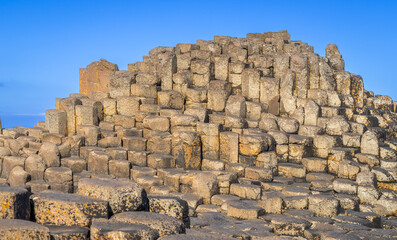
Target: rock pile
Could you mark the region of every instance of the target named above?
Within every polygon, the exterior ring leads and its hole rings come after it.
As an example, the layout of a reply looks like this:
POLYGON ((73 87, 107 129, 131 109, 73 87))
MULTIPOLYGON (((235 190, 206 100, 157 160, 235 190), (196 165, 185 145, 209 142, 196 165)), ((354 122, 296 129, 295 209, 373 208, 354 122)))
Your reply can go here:
POLYGON ((312 47, 300 41, 291 41, 287 31, 247 34, 247 38, 215 36, 214 40, 152 49, 142 62, 130 64, 127 71, 119 71, 118 66, 102 59, 80 70, 80 93, 56 100, 55 109, 46 110, 46 120, 31 128, 19 127, 3 129, 0 138, 0 239, 233 239, 384 239, 397 238, 397 105, 390 97, 377 95, 365 90, 362 78, 344 70, 344 61, 336 45, 327 45, 325 58, 315 54, 312 47))

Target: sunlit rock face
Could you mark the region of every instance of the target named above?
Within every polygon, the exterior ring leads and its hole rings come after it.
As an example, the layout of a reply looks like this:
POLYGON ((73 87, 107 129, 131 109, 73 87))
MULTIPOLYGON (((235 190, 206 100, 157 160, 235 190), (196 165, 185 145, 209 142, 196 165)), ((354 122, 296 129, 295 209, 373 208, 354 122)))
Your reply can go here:
POLYGON ((296 237, 312 239, 360 239, 397 238, 397 172, 396 105, 390 97, 377 95, 365 90, 363 80, 359 75, 345 71, 345 63, 337 46, 333 44, 327 45, 325 57, 319 56, 307 43, 291 40, 287 31, 263 33, 249 33, 246 38, 215 36, 213 40, 152 49, 143 61, 130 64, 127 71, 119 71, 118 66, 103 59, 80 69, 80 93, 72 93, 69 97, 56 99, 54 109, 46 110, 46 120, 31 128, 20 127, 0 130, 0 237, 12 239, 254 239, 296 237))

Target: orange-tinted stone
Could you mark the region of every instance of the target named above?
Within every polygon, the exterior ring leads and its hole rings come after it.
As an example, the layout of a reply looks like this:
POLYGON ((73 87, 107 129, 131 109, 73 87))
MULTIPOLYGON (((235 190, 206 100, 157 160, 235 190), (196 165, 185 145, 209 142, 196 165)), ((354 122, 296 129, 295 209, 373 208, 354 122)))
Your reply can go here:
POLYGON ((100 61, 93 62, 85 68, 80 68, 80 93, 87 95, 89 95, 91 91, 109 92, 109 88, 110 78, 113 73, 118 70, 118 66, 115 64, 109 62, 104 59, 100 59, 100 61))

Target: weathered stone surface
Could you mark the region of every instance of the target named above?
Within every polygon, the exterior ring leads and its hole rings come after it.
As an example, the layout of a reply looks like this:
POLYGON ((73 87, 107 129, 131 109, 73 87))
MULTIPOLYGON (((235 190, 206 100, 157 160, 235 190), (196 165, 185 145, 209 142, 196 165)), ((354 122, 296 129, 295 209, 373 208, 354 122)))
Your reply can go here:
POLYGON ((246 184, 232 184, 230 187, 230 194, 238 196, 241 198, 246 199, 260 199, 261 195, 261 187, 256 185, 246 184))
POLYGON ((317 215, 319 216, 330 217, 335 216, 338 212, 339 205, 339 201, 331 196, 323 195, 311 195, 313 196, 309 196, 309 205, 308 209, 312 211, 317 215))
POLYGON ((327 134, 332 135, 342 135, 342 134, 350 131, 350 125, 343 117, 339 116, 334 116, 336 117, 333 117, 327 122, 326 129, 327 134))
POLYGON ((44 174, 44 172, 46 168, 44 160, 39 156, 36 154, 31 154, 25 161, 25 172, 26 170, 29 174, 31 178, 31 180, 43 180, 44 174))
POLYGON ((361 152, 363 153, 372 154, 376 156, 380 155, 379 154, 379 147, 378 138, 376 134, 374 132, 370 131, 366 131, 362 136, 361 141, 361 152))
POLYGON ((242 73, 241 80, 242 78, 242 95, 248 99, 251 100, 259 100, 260 96, 260 73, 258 70, 254 69, 244 69, 242 73))
POLYGON ((129 223, 138 224, 142 224, 147 226, 157 231, 160 236, 167 235, 183 233, 185 232, 185 226, 182 221, 166 215, 153 212, 126 212, 120 213, 112 216, 111 220, 116 220, 114 221, 129 223))
POLYGON ((303 158, 302 162, 305 167, 306 167, 307 171, 312 172, 327 172, 327 163, 328 163, 326 159, 316 158, 311 157, 307 158, 303 158))
POLYGON ((90 226, 93 218, 108 218, 109 215, 108 202, 103 200, 89 197, 81 196, 74 194, 56 193, 48 192, 32 195, 33 204, 35 211, 34 211, 36 222, 42 224, 49 224, 67 226, 77 226, 86 227, 90 226))
POLYGON ((39 156, 43 159, 44 162, 47 167, 56 167, 60 166, 60 155, 58 147, 54 144, 49 142, 44 142, 40 148, 39 152, 39 156))
POLYGON ((186 239, 199 240, 204 240, 212 238, 215 238, 221 240, 229 240, 233 239, 232 237, 228 237, 220 234, 214 233, 210 233, 202 231, 191 229, 193 230, 188 230, 186 234, 173 235, 163 236, 158 239, 163 240, 182 240, 186 239))
POLYGON ((240 153, 245 155, 248 156, 253 156, 257 155, 263 151, 268 149, 267 143, 263 139, 260 135, 240 135, 239 140, 239 147, 240 153))
POLYGON ((63 166, 71 169, 74 174, 77 173, 81 173, 82 171, 87 170, 87 161, 76 156, 72 157, 64 158, 61 159, 61 166, 63 166))
POLYGON ((197 195, 203 198, 205 203, 210 203, 210 201, 211 197, 217 193, 218 189, 218 182, 217 177, 216 175, 209 172, 198 172, 193 175, 192 184, 192 192, 197 195))
POLYGON ((299 128, 299 123, 296 119, 292 118, 279 118, 278 117, 277 122, 279 126, 281 131, 283 131, 287 133, 293 134, 298 132, 299 128))
POLYGON ((355 74, 351 75, 351 95, 353 96, 354 102, 354 106, 357 107, 363 107, 363 102, 364 88, 363 79, 358 75, 353 75, 355 74))
POLYGON ((262 208, 251 203, 246 202, 242 201, 238 201, 234 200, 236 201, 231 201, 227 203, 227 216, 228 216, 241 219, 254 219, 258 218, 258 216, 262 215, 262 208))
POLYGON ((71 226, 73 227, 66 226, 62 226, 46 225, 50 231, 51 239, 55 240, 70 239, 87 239, 89 235, 89 229, 85 227, 81 227, 71 226))
POLYGON ((0 219, 0 234, 3 239, 29 239, 46 240, 50 240, 50 232, 48 228, 44 226, 30 221, 17 219, 0 219))
POLYGON ((153 169, 158 169, 171 168, 175 166, 174 160, 172 156, 171 155, 155 154, 149 154, 147 158, 147 163, 148 167, 155 168, 153 169))
POLYGON ((50 133, 54 133, 58 134, 67 135, 67 116, 65 112, 60 110, 52 109, 46 111, 46 127, 50 133))
POLYGON ((101 178, 93 179, 85 178, 79 180, 78 194, 84 196, 96 198, 109 202, 110 208, 112 213, 114 214, 126 211, 133 211, 147 208, 147 198, 145 190, 137 185, 136 183, 130 180, 124 179, 99 179, 101 178))
POLYGON ((175 47, 160 47, 153 49, 141 61, 128 65, 128 71, 118 71, 117 66, 103 60, 96 62, 81 70, 81 93, 71 93, 69 97, 55 100, 55 109, 47 110, 45 122, 40 121, 34 128, 18 127, 0 130, 0 196, 4 201, 0 209, 4 218, 18 218, 35 220, 47 224, 52 239, 87 239, 90 224, 91 239, 137 238, 152 239, 160 237, 166 239, 219 239, 231 237, 245 239, 278 239, 295 238, 324 239, 391 238, 396 235, 391 228, 395 228, 397 179, 396 103, 389 97, 366 91, 361 76, 344 71, 344 60, 336 45, 328 44, 324 58, 315 53, 312 46, 300 41, 292 41, 286 31, 271 33, 247 34, 247 38, 216 36, 210 41, 199 40, 194 44, 179 44, 175 47), (34 193, 32 212, 28 200, 29 192, 34 193), (190 219, 195 230, 188 230, 190 219), (92 223, 92 218, 105 217, 92 223), (11 187, 20 185, 24 190, 11 187), (31 211, 37 218, 29 217, 31 211), (152 194, 148 199, 146 191, 152 194))
POLYGON ((49 184, 51 189, 62 192, 69 193, 73 192, 73 175, 72 170, 66 167, 50 167, 52 168, 47 168, 44 174, 44 180, 49 184))
POLYGON ((280 163, 278 166, 278 171, 280 175, 283 175, 287 177, 291 177, 304 178, 306 175, 306 168, 303 166, 298 165, 300 164, 286 163, 280 163))
POLYGON ((88 156, 87 165, 88 166, 88 170, 96 174, 109 174, 109 167, 110 155, 102 151, 91 151, 88 156))
POLYGON ((307 229, 311 224, 307 221, 292 217, 279 215, 271 215, 266 217, 271 220, 270 221, 270 225, 273 229, 274 232, 278 234, 283 234, 293 236, 303 236, 305 229, 307 229))
POLYGON ((11 171, 8 178, 8 183, 9 181, 10 186, 24 186, 30 179, 30 175, 20 166, 15 166, 11 171))
POLYGON ((228 99, 226 103, 226 107, 225 112, 227 115, 232 115, 240 117, 245 117, 246 113, 246 102, 244 97, 239 95, 231 95, 228 99))
POLYGON ((144 225, 140 224, 135 224, 115 221, 111 220, 103 219, 95 219, 92 224, 90 228, 90 239, 102 239, 106 240, 117 239, 117 238, 122 239, 144 239, 153 240, 158 238, 158 232, 144 225))
POLYGON ((30 201, 29 199, 30 193, 26 190, 22 188, 14 187, 0 187, 0 219, 24 219, 29 220, 30 216, 30 201))
POLYGON ((109 62, 104 59, 100 59, 99 61, 92 63, 85 68, 80 68, 80 93, 87 95, 89 95, 91 91, 96 91, 107 92, 109 91, 110 79, 113 73, 118 70, 117 65, 109 62))
POLYGON ((182 109, 184 106, 184 102, 185 98, 180 92, 172 90, 168 90, 170 91, 164 91, 158 92, 158 104, 161 106, 170 108, 175 109, 182 109))
POLYGON ((187 169, 201 169, 201 142, 200 135, 196 132, 189 132, 179 131, 172 134, 172 155, 174 156, 175 160, 176 167, 187 169))
POLYGON ((148 196, 149 200, 149 211, 161 214, 164 214, 177 219, 183 221, 186 227, 190 227, 190 221, 188 215, 188 206, 187 202, 177 197, 167 196, 162 196, 150 195, 148 196))

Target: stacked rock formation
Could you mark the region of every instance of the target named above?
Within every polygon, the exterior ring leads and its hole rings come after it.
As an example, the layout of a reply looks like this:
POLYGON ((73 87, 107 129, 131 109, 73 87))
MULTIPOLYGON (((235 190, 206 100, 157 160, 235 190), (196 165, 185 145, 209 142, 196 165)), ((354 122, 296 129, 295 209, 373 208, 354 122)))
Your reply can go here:
POLYGON ((325 58, 315 54, 312 47, 300 41, 291 41, 287 31, 278 32, 247 34, 247 38, 215 36, 214 40, 152 49, 142 62, 130 64, 127 71, 119 71, 118 66, 102 59, 80 70, 80 93, 56 100, 56 107, 46 111, 46 120, 31 128, 19 127, 3 129, 0 138, 1 185, 0 190, 0 238, 67 239, 338 239, 385 239, 397 237, 397 139, 397 125, 396 104, 390 97, 377 95, 365 90, 362 78, 344 70, 344 61, 336 45, 327 45, 325 58))

